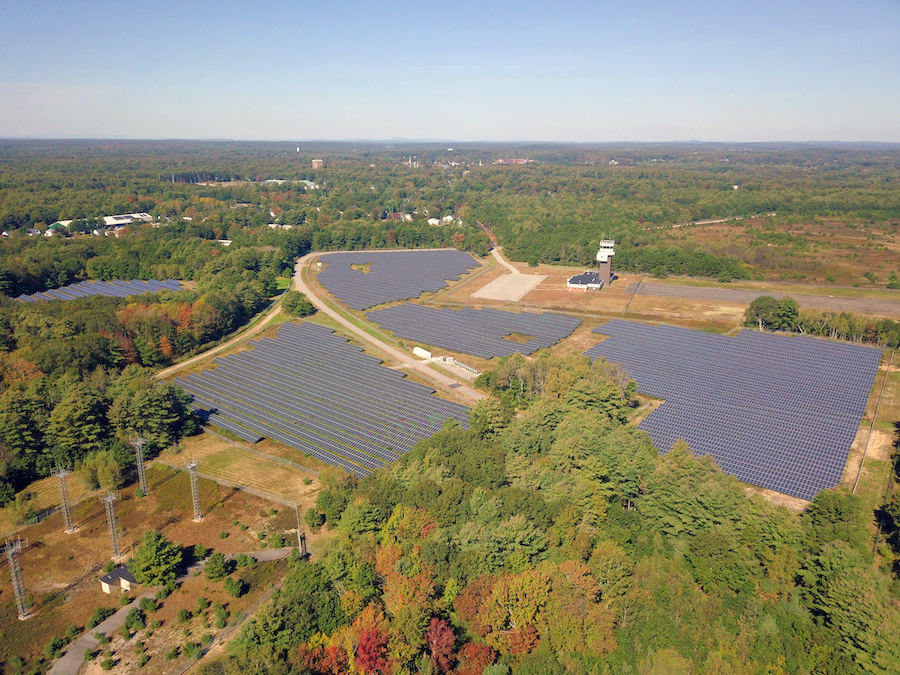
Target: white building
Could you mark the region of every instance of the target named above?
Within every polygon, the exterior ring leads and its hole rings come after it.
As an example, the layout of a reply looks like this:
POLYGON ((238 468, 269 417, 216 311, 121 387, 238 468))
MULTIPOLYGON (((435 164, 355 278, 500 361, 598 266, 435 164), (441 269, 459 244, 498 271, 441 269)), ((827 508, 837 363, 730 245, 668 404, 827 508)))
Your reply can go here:
POLYGON ((105 227, 125 226, 137 221, 149 223, 153 221, 153 217, 146 213, 134 213, 130 214, 125 214, 102 217, 105 227))

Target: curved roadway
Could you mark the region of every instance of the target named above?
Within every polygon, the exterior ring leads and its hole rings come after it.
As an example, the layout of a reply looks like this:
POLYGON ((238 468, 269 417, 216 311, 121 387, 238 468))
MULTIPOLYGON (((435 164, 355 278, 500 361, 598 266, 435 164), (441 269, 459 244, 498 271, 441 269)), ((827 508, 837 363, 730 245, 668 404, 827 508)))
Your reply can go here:
POLYGON ((415 370, 446 390, 455 392, 474 401, 484 398, 484 394, 450 377, 431 368, 426 364, 380 340, 350 321, 341 313, 333 309, 324 301, 316 293, 303 278, 303 269, 311 258, 329 253, 317 252, 308 254, 298 259, 295 265, 295 272, 293 280, 293 288, 306 294, 309 300, 321 311, 360 338, 383 352, 399 363, 403 364, 415 370))

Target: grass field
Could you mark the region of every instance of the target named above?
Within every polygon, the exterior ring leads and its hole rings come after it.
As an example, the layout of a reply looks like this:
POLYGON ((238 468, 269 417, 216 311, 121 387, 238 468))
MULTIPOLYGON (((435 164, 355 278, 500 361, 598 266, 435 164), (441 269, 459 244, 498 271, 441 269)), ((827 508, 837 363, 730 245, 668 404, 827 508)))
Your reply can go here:
MULTIPOLYGON (((38 524, 23 530, 20 535, 27 544, 20 558, 28 597, 34 615, 26 621, 18 621, 6 560, 0 561, 0 672, 6 672, 11 657, 22 657, 27 664, 41 665, 44 645, 73 625, 83 628, 93 611, 100 606, 117 607, 119 598, 102 593, 97 579, 112 554, 104 506, 98 499, 89 496, 73 508, 73 519, 77 529, 73 534, 65 534, 61 514, 57 513, 38 524)), ((295 509, 200 478, 199 483, 203 522, 194 523, 188 474, 157 462, 147 468, 150 496, 139 499, 134 496, 135 486, 130 485, 119 491, 116 512, 121 550, 130 553, 146 531, 156 529, 181 546, 190 547, 199 543, 211 549, 231 553, 250 551, 262 548, 265 537, 276 532, 296 533, 297 518, 295 509)), ((307 486, 296 469, 293 477, 280 466, 262 459, 244 457, 243 466, 247 472, 286 482, 286 487, 266 485, 269 490, 297 498, 301 511, 314 502, 319 482, 313 477, 307 486)), ((201 467, 227 472, 242 461, 231 459, 234 448, 221 439, 215 439, 225 456, 218 458, 214 442, 205 442, 201 467)), ((174 457, 179 463, 188 461, 189 455, 183 453, 174 457)), ((327 533, 310 535, 311 546, 327 533)))

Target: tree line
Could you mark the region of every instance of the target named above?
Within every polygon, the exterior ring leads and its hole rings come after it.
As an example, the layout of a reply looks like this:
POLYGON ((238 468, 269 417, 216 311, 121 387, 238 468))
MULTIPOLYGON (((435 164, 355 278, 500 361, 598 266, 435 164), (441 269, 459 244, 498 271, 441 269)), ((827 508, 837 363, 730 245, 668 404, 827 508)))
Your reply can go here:
POLYGON ((877 319, 867 315, 845 312, 825 312, 800 308, 796 301, 789 297, 778 300, 770 296, 761 296, 753 301, 745 312, 744 325, 761 330, 781 331, 839 339, 870 344, 883 348, 896 349, 900 344, 900 322, 889 319, 877 319))

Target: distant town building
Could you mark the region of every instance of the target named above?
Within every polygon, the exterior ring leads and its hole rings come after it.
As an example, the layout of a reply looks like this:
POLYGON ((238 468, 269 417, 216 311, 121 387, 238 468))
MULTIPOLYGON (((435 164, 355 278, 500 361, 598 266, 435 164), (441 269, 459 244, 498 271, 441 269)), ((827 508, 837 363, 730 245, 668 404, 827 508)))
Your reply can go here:
POLYGON ((134 213, 130 214, 126 214, 107 216, 102 216, 103 224, 107 227, 113 227, 118 226, 123 227, 131 224, 136 221, 150 223, 153 221, 153 217, 149 214, 145 213, 134 213))
POLYGON ((516 165, 533 163, 537 160, 523 158, 505 159, 500 159, 495 160, 494 164, 507 165, 516 165))
POLYGON ((320 159, 313 159, 311 163, 312 165, 312 169, 322 169, 324 166, 324 160, 320 159))

